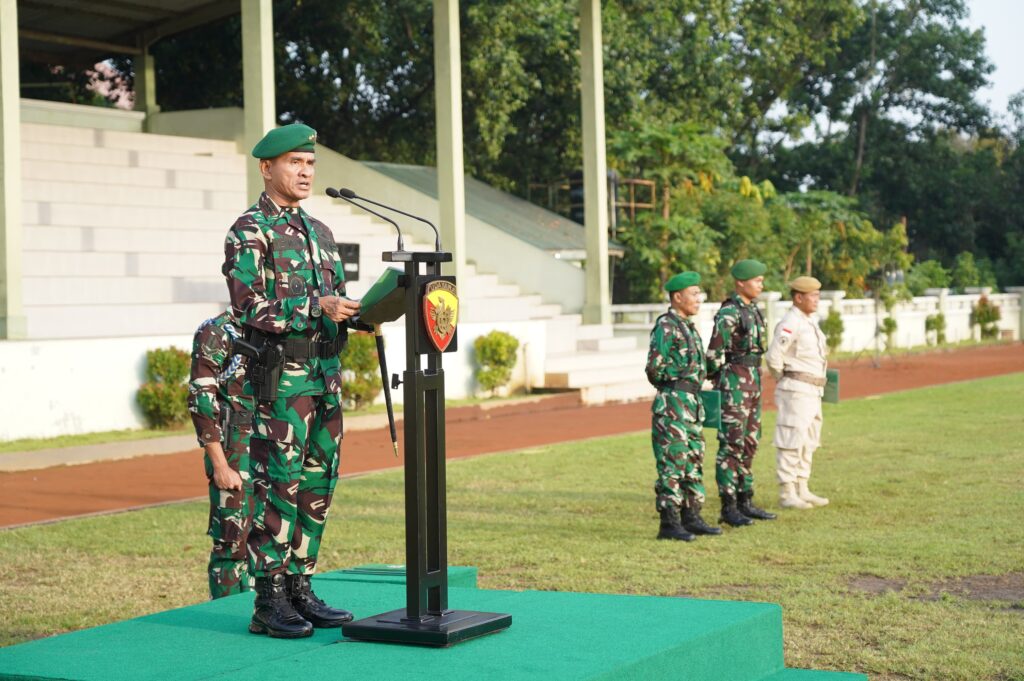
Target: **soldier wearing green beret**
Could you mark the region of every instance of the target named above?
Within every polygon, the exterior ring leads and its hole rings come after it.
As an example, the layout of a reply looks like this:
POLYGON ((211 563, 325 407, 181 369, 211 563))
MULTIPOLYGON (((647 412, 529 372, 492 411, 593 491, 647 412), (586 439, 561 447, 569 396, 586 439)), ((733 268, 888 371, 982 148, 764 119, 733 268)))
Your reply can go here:
POLYGON ((721 426, 718 432, 719 449, 716 459, 716 479, 722 508, 720 521, 735 527, 750 525, 753 519, 771 520, 777 516, 755 506, 752 501, 754 495, 752 465, 761 435, 761 361, 766 348, 766 324, 754 300, 762 293, 766 265, 756 260, 748 259, 737 262, 730 271, 735 281, 735 290, 721 305, 715 317, 714 327, 707 351, 708 377, 721 394, 721 426))
POLYGON ((359 303, 346 299, 343 267, 331 230, 300 208, 300 201, 311 196, 315 171, 315 130, 299 123, 271 130, 253 149, 266 189, 230 229, 226 238, 224 267, 234 314, 241 323, 246 341, 265 350, 248 366, 245 390, 257 397, 250 452, 255 512, 247 543, 257 590, 250 632, 284 638, 309 637, 315 627, 338 627, 352 619, 352 613, 327 606, 311 589, 310 577, 315 573, 319 548, 338 475, 342 430, 340 352, 346 338, 346 322, 358 313, 359 303))
POLYGON ((706 524, 700 514, 705 497, 702 469, 704 450, 703 427, 704 409, 700 393, 705 376, 705 358, 700 336, 691 318, 699 311, 701 301, 700 276, 697 272, 684 272, 669 279, 665 286, 671 301, 670 309, 658 318, 651 333, 650 346, 646 367, 647 379, 657 390, 652 406, 652 444, 658 476, 655 482, 656 508, 660 516, 659 539, 691 541, 699 534, 721 534, 721 529, 706 524))

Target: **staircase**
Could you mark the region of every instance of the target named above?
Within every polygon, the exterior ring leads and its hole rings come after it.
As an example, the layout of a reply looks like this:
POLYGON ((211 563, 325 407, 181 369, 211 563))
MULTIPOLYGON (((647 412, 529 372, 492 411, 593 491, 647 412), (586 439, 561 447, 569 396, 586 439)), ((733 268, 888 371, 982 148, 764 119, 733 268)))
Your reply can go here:
MULTIPOLYGON (((56 339, 172 335, 190 335, 199 321, 223 311, 228 301, 221 269, 224 237, 231 224, 253 200, 245 194, 245 168, 250 159, 238 152, 235 142, 84 128, 26 123, 22 124, 23 222, 23 299, 29 339, 56 339)), ((470 265, 460 283, 460 322, 491 323, 542 320, 546 328, 544 380, 542 388, 579 390, 587 403, 634 399, 652 394, 642 374, 646 351, 632 338, 614 338, 610 326, 583 326, 579 317, 490 273, 478 271, 469 252, 470 265)), ((394 228, 346 204, 327 198, 320 187, 303 205, 332 229, 338 242, 360 243, 359 279, 348 286, 351 296, 360 297, 386 266, 378 254, 395 246, 394 228)), ((427 250, 432 246, 406 237, 407 250, 427 250)))

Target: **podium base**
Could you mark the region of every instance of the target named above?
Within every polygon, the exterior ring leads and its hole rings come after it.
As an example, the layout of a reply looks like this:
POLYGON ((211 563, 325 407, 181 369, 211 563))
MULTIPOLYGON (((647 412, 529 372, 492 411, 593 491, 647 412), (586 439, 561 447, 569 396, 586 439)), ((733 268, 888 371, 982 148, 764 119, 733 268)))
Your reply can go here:
POLYGON ((439 616, 428 616, 421 620, 406 618, 407 612, 404 608, 343 624, 342 636, 359 640, 445 647, 505 629, 511 625, 512 618, 509 614, 458 610, 450 610, 439 616))

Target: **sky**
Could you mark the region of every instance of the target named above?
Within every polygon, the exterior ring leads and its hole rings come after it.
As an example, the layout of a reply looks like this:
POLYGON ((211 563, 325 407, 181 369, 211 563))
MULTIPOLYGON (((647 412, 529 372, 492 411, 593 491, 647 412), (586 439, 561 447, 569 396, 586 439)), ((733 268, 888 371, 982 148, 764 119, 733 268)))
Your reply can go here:
POLYGON ((986 40, 986 54, 997 69, 988 76, 992 84, 979 92, 978 97, 981 101, 988 101, 995 115, 1005 116, 1009 97, 1024 89, 1024 37, 1020 31, 1024 26, 1024 0, 967 0, 970 16, 968 21, 970 26, 984 29, 986 40))

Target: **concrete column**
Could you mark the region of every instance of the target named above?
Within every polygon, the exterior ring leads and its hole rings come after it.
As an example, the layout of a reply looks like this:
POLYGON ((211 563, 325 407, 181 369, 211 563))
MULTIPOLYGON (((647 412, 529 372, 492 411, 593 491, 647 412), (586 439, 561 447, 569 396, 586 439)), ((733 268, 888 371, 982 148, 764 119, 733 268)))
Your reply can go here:
POLYGON ((136 58, 135 69, 135 93, 134 110, 143 111, 147 113, 146 129, 149 130, 149 116, 159 112, 156 95, 155 61, 148 46, 144 46, 144 53, 136 58))
POLYGON ((16 0, 0 0, 0 339, 17 339, 26 337, 27 327, 23 309, 22 288, 22 219, 21 204, 22 196, 20 114, 20 94, 17 7, 16 0))
POLYGON ((251 150, 267 131, 276 126, 275 92, 273 44, 272 0, 244 0, 241 4, 243 63, 244 127, 243 147, 242 151, 247 157, 247 167, 246 184, 248 201, 254 202, 265 187, 256 160, 249 157, 251 150))
POLYGON ((1017 296, 1018 306, 1018 318, 1017 327, 1015 331, 1015 339, 1018 340, 1024 339, 1024 287, 1006 287, 1005 292, 1009 294, 1014 294, 1017 296))
POLYGON ((777 309, 777 303, 782 299, 782 294, 777 291, 763 291, 757 300, 764 303, 764 317, 767 330, 766 347, 770 343, 776 326, 780 318, 777 309))
POLYGON ((586 236, 585 293, 583 320, 585 324, 609 324, 611 320, 610 305, 608 247, 608 210, 603 83, 603 62, 600 0, 580 0, 582 129, 583 137, 584 219, 586 236))
POLYGON ((453 254, 453 262, 444 266, 444 272, 455 276, 461 282, 466 269, 465 200, 465 182, 462 121, 460 20, 458 0, 434 0, 433 6, 436 119, 436 135, 438 194, 441 223, 439 227, 443 249, 453 254))

